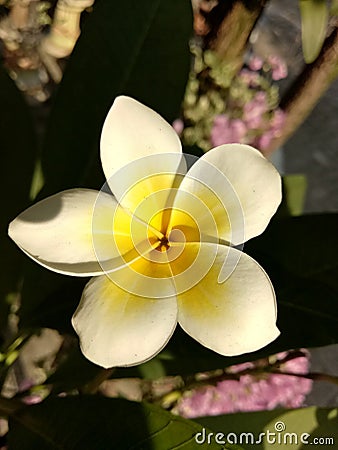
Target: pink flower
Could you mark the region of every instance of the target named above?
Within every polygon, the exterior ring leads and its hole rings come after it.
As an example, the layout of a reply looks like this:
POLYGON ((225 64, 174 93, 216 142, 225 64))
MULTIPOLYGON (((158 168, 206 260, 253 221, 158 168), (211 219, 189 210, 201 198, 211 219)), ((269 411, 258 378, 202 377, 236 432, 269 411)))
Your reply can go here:
POLYGON ((25 391, 29 389, 34 386, 34 385, 33 381, 27 378, 21 381, 18 387, 18 391, 21 392, 25 391))
POLYGON ((277 56, 269 56, 268 61, 272 69, 272 79, 276 81, 286 78, 288 74, 287 66, 283 60, 277 56))
POLYGON ((272 131, 268 130, 262 135, 258 138, 256 139, 255 143, 257 147, 261 150, 267 150, 274 137, 274 133, 272 131))
POLYGON ((231 366, 228 369, 229 372, 234 373, 242 372, 249 369, 253 369, 255 367, 253 362, 246 362, 244 363, 243 363, 231 366))
POLYGON ((229 123, 229 118, 225 115, 217 115, 219 116, 215 116, 214 121, 214 125, 223 127, 227 127, 229 123))
POLYGON ((275 132, 280 131, 283 127, 285 123, 286 117, 286 113, 279 108, 275 110, 271 119, 271 125, 275 132))
POLYGON ((263 66, 263 59, 258 56, 252 56, 249 61, 248 66, 252 71, 259 71, 263 66))
POLYGON ((269 125, 265 132, 259 137, 255 140, 254 144, 261 150, 266 150, 274 138, 279 137, 284 126, 286 117, 285 113, 281 109, 277 108, 274 112, 269 125))
POLYGON ((231 142, 241 142, 242 138, 246 135, 247 129, 246 125, 245 124, 242 120, 238 119, 235 119, 231 121, 231 125, 233 136, 233 141, 231 142))
POLYGON ((184 124, 182 120, 180 119, 176 119, 172 124, 172 126, 176 132, 179 136, 182 134, 184 128, 184 124))
POLYGON ((290 360, 284 363, 283 364, 281 370, 284 372, 291 372, 297 374, 303 374, 308 372, 309 366, 308 359, 305 357, 299 357, 290 360))
POLYGON ((27 405, 32 405, 40 403, 43 399, 41 395, 36 394, 32 394, 27 396, 26 396, 21 400, 27 405))
MULTIPOLYGON (((290 408, 300 407, 303 403, 306 395, 311 390, 312 384, 312 380, 291 375, 271 373, 267 372, 263 378, 257 379, 255 375, 246 374, 242 375, 239 380, 225 380, 218 383, 217 386, 208 386, 191 392, 183 397, 178 405, 177 410, 181 415, 191 418, 206 415, 215 415, 235 412, 240 411, 249 411, 270 410, 279 406, 290 408)), ((301 374, 307 374, 309 367, 309 361, 307 355, 293 359, 283 364, 280 370, 286 372, 291 372, 301 374)), ((244 370, 255 367, 254 363, 246 363, 229 368, 228 371, 232 373, 239 373, 244 370)), ((288 354, 284 352, 277 355, 277 359, 281 360, 288 354)))
POLYGON ((263 115, 267 112, 269 108, 267 102, 267 97, 265 92, 259 90, 256 94, 252 100, 244 105, 243 112, 243 119, 249 129, 257 129, 262 127, 264 120, 263 115))
POLYGON ((215 117, 213 125, 211 130, 210 139, 213 146, 216 146, 229 143, 237 143, 242 141, 247 132, 247 128, 244 122, 239 119, 235 119, 231 120, 225 115, 219 115, 215 117))
POLYGON ((250 70, 246 69, 242 69, 239 74, 240 79, 246 84, 251 87, 255 87, 258 86, 259 76, 259 74, 250 70))

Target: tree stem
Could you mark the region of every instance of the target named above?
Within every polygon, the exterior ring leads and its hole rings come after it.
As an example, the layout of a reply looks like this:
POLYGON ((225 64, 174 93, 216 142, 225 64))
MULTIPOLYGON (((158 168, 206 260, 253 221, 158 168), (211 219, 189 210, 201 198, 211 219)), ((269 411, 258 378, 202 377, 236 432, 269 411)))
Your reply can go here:
POLYGON ((309 379, 315 381, 323 381, 330 382, 334 384, 338 385, 338 377, 324 373, 316 372, 311 372, 304 374, 288 372, 284 372, 277 370, 272 370, 271 373, 282 375, 292 376, 302 378, 309 379))
POLYGON ((103 382, 109 378, 114 371, 116 369, 113 368, 109 369, 101 369, 94 379, 92 380, 83 387, 81 391, 84 394, 93 394, 97 393, 99 387, 103 382))
POLYGON ((31 0, 23 2, 24 1, 12 1, 9 15, 11 23, 15 29, 23 29, 28 26, 29 16, 29 11, 31 0))
POLYGON ((303 71, 295 81, 280 103, 281 108, 286 114, 286 121, 280 136, 274 139, 271 143, 269 147, 264 153, 268 155, 285 143, 289 137, 293 135, 298 128, 305 120, 321 97, 329 87, 337 75, 338 57, 338 26, 336 22, 331 33, 325 41, 321 52, 316 60, 312 63, 306 66, 303 71))
POLYGON ((0 396, 0 415, 6 416, 10 416, 14 414, 20 409, 21 409, 26 406, 18 400, 10 399, 0 396))
POLYGON ((244 54, 250 34, 263 10, 267 0, 255 0, 248 2, 244 0, 236 0, 232 2, 232 7, 224 4, 228 2, 220 2, 218 6, 213 9, 211 14, 215 17, 224 16, 220 23, 213 24, 211 33, 207 38, 207 46, 214 51, 226 62, 232 65, 235 73, 242 67, 244 54))

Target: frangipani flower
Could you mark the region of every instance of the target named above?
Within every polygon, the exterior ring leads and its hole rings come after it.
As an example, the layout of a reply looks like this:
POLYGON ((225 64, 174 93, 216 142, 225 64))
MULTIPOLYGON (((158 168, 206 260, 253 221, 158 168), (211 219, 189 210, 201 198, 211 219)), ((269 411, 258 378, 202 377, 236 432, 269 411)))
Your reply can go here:
POLYGON ((72 322, 79 336, 82 351, 89 360, 104 367, 136 365, 150 359, 164 347, 173 333, 178 322, 185 331, 203 345, 223 355, 235 355, 256 350, 268 344, 278 336, 274 290, 266 273, 252 258, 233 247, 263 232, 281 200, 280 176, 271 164, 254 148, 240 144, 222 145, 211 150, 193 164, 183 157, 178 136, 170 125, 151 109, 128 97, 118 97, 108 113, 101 136, 101 161, 108 184, 99 192, 87 189, 71 189, 42 200, 19 215, 9 226, 9 235, 26 254, 45 267, 59 273, 78 276, 93 276, 86 286, 72 322))

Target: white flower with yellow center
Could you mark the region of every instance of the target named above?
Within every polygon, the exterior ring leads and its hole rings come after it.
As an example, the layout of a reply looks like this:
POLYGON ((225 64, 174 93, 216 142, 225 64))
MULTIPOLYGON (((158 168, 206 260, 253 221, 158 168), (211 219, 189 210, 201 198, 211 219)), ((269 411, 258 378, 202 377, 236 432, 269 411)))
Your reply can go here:
POLYGON ((234 247, 263 232, 281 200, 281 180, 275 168, 254 148, 237 144, 223 145, 211 150, 195 162, 182 154, 180 141, 172 127, 154 111, 127 97, 117 97, 107 117, 101 135, 101 160, 107 183, 100 192, 87 189, 71 189, 42 200, 19 215, 9 226, 9 235, 24 252, 37 262, 55 272, 77 276, 93 276, 86 286, 72 322, 79 336, 82 351, 89 360, 103 367, 136 365, 150 359, 164 347, 173 333, 178 322, 187 333, 203 345, 223 355, 231 356, 254 351, 273 341, 279 334, 276 324, 276 305, 273 287, 264 270, 250 257, 234 247))

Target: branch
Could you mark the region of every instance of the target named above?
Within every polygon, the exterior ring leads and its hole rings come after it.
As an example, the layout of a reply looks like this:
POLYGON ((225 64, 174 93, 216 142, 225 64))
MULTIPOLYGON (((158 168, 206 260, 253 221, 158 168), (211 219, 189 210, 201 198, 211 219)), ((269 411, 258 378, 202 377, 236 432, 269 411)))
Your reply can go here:
POLYGON ((209 36, 207 36, 207 46, 214 51, 226 62, 234 66, 234 74, 240 69, 243 63, 243 58, 249 37, 257 21, 263 10, 267 0, 252 0, 248 2, 244 0, 235 0, 229 10, 228 2, 220 2, 218 6, 214 8, 210 14, 215 17, 223 17, 223 19, 212 25, 212 30, 209 36))
POLYGON ((321 97, 329 87, 337 75, 338 57, 338 24, 336 23, 330 35, 325 41, 322 49, 316 60, 312 63, 306 66, 303 71, 295 81, 280 103, 280 107, 286 114, 286 121, 280 136, 274 139, 265 153, 266 155, 270 154, 276 149, 284 144, 290 136, 292 136, 298 128, 305 120, 321 97))
POLYGON ((312 372, 301 374, 302 373, 284 372, 277 370, 272 370, 271 373, 280 375, 293 376, 295 377, 309 379, 315 381, 323 381, 330 382, 334 384, 338 385, 338 377, 324 373, 316 372, 312 372))
POLYGON ((24 2, 22 1, 12 1, 11 3, 11 7, 9 15, 10 21, 12 25, 15 29, 23 29, 28 26, 29 18, 29 10, 30 4, 32 0, 29 0, 24 2))
POLYGON ((21 402, 17 400, 5 398, 5 397, 0 396, 0 415, 3 416, 9 416, 13 415, 26 406, 21 402))
POLYGON ((81 391, 82 394, 96 394, 101 384, 111 376, 115 369, 113 368, 108 369, 104 369, 102 368, 95 377, 82 388, 81 391))

